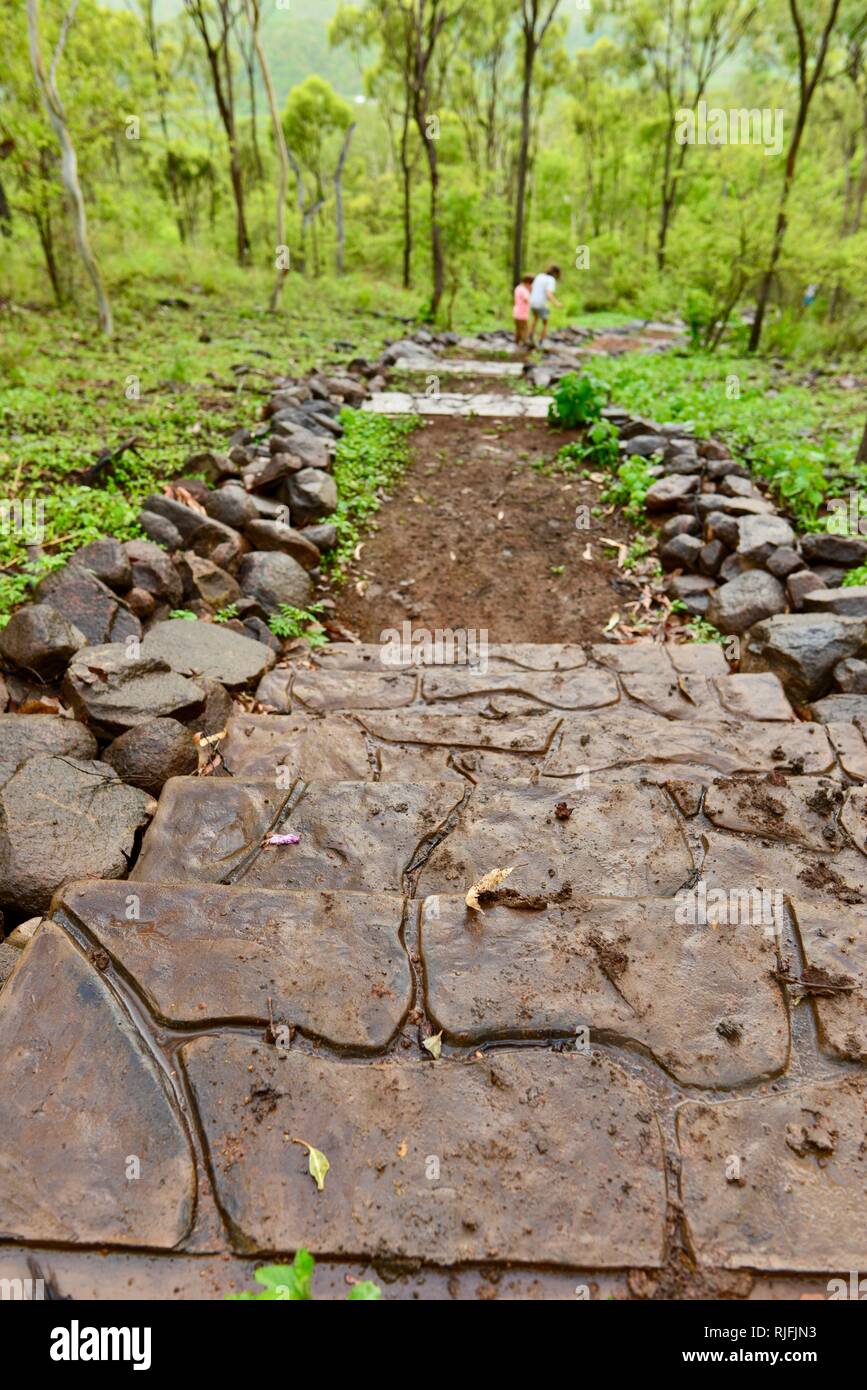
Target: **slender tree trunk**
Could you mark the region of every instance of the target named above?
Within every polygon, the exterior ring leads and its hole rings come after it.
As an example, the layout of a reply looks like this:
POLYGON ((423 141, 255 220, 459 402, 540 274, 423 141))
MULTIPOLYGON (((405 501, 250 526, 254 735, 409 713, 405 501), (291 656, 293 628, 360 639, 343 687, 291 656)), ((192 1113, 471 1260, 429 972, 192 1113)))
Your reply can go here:
POLYGON ((338 275, 342 275, 344 270, 345 234, 342 180, 345 163, 355 126, 354 121, 348 128, 343 142, 334 176, 334 183, 336 202, 336 271, 338 275))
POLYGON ((53 231, 51 224, 50 215, 35 214, 35 219, 45 262, 56 304, 61 307, 65 298, 61 282, 54 248, 53 231))
POLYGON ((867 464, 867 423, 866 423, 856 458, 856 464, 867 464))
POLYGON ((410 112, 408 104, 404 110, 400 149, 400 157, 402 176, 403 206, 403 286, 407 289, 411 288, 411 270, 413 234, 411 200, 411 166, 408 154, 408 146, 410 122, 410 112))
POLYGON ((96 293, 100 327, 103 334, 110 337, 113 333, 113 318, 110 303, 98 263, 90 247, 85 206, 78 175, 76 151, 70 136, 63 106, 56 87, 55 73, 75 11, 77 0, 73 0, 65 16, 50 69, 46 71, 42 54, 39 26, 38 0, 27 0, 27 10, 30 52, 35 81, 59 145, 61 153, 61 177, 68 194, 73 216, 73 231, 78 251, 96 293))
POLYGON ((266 92, 278 160, 278 182, 276 204, 276 253, 277 275, 271 294, 268 307, 269 312, 274 313, 278 308, 284 284, 290 265, 288 255, 283 256, 286 245, 285 230, 285 209, 288 193, 289 171, 289 156, 270 68, 265 55, 259 28, 260 16, 258 0, 247 0, 247 12, 253 35, 253 40, 266 92))
POLYGON ((512 282, 517 285, 523 273, 525 238, 526 187, 529 158, 530 130, 530 103, 535 52, 533 41, 525 35, 521 105, 521 127, 517 169, 516 202, 513 241, 512 268, 512 282))
POLYGON ((419 106, 416 111, 416 122, 425 150, 429 168, 430 198, 431 245, 433 278, 433 292, 431 306, 431 315, 435 320, 443 296, 445 272, 444 267, 444 254, 438 208, 439 174, 435 140, 428 134, 426 110, 419 106))

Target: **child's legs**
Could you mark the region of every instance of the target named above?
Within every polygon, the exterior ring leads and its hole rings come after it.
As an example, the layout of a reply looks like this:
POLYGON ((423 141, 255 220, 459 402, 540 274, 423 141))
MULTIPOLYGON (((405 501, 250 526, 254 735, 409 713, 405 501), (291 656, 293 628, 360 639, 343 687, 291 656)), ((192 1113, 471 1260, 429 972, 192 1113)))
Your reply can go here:
POLYGON ((543 312, 540 316, 541 328, 539 341, 540 343, 544 342, 548 329, 548 312, 543 312))
POLYGON ((531 342, 535 341, 535 337, 537 326, 540 321, 540 317, 537 311, 533 309, 532 314, 532 321, 529 332, 529 341, 531 342))
POLYGON ((522 344, 526 339, 528 327, 528 320, 515 318, 515 340, 517 344, 522 344))

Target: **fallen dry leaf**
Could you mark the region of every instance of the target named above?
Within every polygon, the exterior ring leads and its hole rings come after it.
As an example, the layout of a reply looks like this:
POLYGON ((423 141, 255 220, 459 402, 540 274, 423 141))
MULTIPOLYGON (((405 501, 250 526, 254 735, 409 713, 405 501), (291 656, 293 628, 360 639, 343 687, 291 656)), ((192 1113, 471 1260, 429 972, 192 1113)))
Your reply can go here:
POLYGON ((313 1178, 319 1191, 324 1190, 325 1177, 330 1167, 329 1161, 323 1153, 305 1141, 300 1139, 293 1138, 291 1142, 301 1145, 308 1150, 309 1172, 313 1178))
POLYGON ((434 1059, 438 1059, 441 1055, 442 1043, 442 1030, 438 1033, 422 1040, 422 1045, 430 1054, 434 1059))
POLYGON ((515 865, 510 867, 494 869, 480 878, 468 891, 465 898, 466 905, 470 908, 479 912, 483 911, 478 900, 480 894, 490 892, 497 888, 514 870, 515 865))
POLYGON ((614 612, 603 630, 605 633, 612 631, 617 626, 620 621, 620 616, 619 612, 614 612))

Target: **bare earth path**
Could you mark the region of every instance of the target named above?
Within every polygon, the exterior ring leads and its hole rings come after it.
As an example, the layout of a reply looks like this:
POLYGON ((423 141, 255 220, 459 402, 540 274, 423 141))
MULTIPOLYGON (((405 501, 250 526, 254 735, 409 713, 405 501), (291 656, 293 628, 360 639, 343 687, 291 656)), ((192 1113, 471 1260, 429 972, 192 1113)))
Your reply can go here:
POLYGON ((862 1268, 867 1247, 867 959, 863 918, 867 883, 867 746, 858 727, 799 721, 774 676, 731 673, 719 647, 575 642, 612 601, 610 569, 585 588, 560 481, 535 477, 529 493, 496 428, 474 423, 465 432, 434 426, 393 504, 401 542, 383 527, 363 555, 373 584, 417 578, 406 604, 375 593, 345 611, 369 635, 415 605, 422 620, 491 627, 492 645, 477 664, 384 664, 380 644, 339 644, 268 673, 257 694, 267 712, 230 719, 219 776, 170 780, 128 882, 90 880, 63 888, 0 999, 0 1276, 26 1275, 33 1260, 63 1294, 211 1298, 249 1284, 254 1264, 307 1246, 318 1258, 317 1292, 341 1297, 354 1277, 378 1278, 387 1297, 520 1298, 823 1296, 829 1277, 862 1268), (549 517, 566 573, 525 613, 521 592, 538 584, 549 517), (479 522, 468 539, 464 500, 437 455, 459 462, 479 522), (308 1167, 308 1145, 326 1154, 330 1167, 320 1191, 308 1167), (469 891, 494 869, 509 870, 493 888, 469 891))

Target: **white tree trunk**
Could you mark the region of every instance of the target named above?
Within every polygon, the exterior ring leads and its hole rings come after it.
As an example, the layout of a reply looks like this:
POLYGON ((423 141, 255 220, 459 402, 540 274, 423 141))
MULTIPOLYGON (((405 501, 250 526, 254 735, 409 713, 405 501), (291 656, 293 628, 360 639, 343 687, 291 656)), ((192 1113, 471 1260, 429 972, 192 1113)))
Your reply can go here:
POLYGON ((336 257, 336 270, 338 275, 342 275, 344 270, 345 233, 343 199, 342 180, 345 163, 355 126, 354 121, 347 129, 345 137, 334 176, 334 183, 336 199, 336 230, 337 234, 336 257))
POLYGON ((63 106, 58 93, 55 80, 56 69, 75 10, 78 0, 73 0, 65 16, 50 70, 46 72, 41 50, 38 0, 27 0, 27 10, 31 61, 36 84, 58 142, 61 154, 61 177, 70 201, 75 241, 83 263, 95 289, 101 330, 107 336, 113 335, 113 318, 110 304, 100 270, 89 243, 86 212, 78 175, 76 152, 70 136, 63 106))

